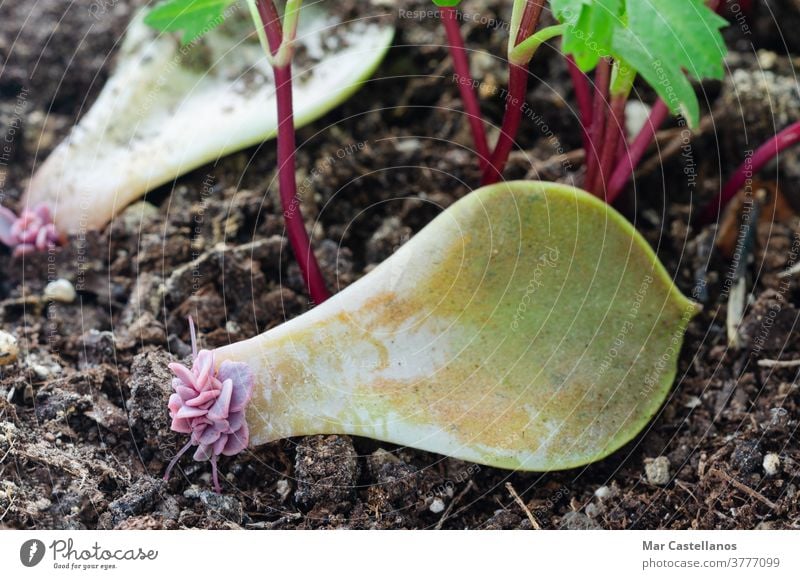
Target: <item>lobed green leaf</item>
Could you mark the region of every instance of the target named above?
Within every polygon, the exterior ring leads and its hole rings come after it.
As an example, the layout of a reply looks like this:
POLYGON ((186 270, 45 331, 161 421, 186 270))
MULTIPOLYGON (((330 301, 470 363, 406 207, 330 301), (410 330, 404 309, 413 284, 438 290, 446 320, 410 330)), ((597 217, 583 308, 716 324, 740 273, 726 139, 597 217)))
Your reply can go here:
POLYGON ((183 31, 181 41, 185 46, 200 37, 223 22, 225 9, 237 0, 168 0, 150 11, 145 18, 146 24, 163 32, 183 31))
POLYGON ((669 106, 673 112, 683 114, 691 127, 699 123, 699 103, 686 74, 700 80, 704 78, 720 78, 724 75, 723 62, 726 50, 720 30, 727 22, 705 4, 704 0, 551 0, 551 6, 554 16, 568 27, 563 36, 562 51, 573 56, 579 68, 585 72, 592 70, 601 58, 610 57, 626 62, 638 72, 669 106))

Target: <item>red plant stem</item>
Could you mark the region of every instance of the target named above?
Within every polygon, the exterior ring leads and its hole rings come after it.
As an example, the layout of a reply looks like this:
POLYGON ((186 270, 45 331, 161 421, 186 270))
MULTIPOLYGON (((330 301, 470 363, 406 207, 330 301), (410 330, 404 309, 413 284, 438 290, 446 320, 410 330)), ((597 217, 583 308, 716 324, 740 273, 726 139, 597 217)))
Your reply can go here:
POLYGON ((756 149, 752 156, 748 157, 736 170, 712 202, 706 205, 699 215, 697 222, 701 225, 714 221, 716 217, 754 174, 764 168, 772 159, 776 157, 784 150, 800 142, 800 120, 787 127, 756 149))
POLYGON ((569 73, 572 81, 580 115, 584 151, 588 154, 590 144, 589 129, 592 123, 592 100, 588 80, 585 74, 579 69, 571 55, 566 56, 569 73))
POLYGON ((278 148, 279 190, 288 237, 313 302, 317 304, 321 303, 330 297, 318 263, 311 247, 309 236, 306 230, 297 193, 295 171, 296 173, 295 134, 293 116, 291 64, 281 67, 274 67, 278 108, 278 148))
POLYGON ((588 190, 594 183, 599 166, 606 121, 606 112, 608 97, 611 67, 608 59, 602 58, 597 65, 595 75, 594 100, 593 106, 589 148, 586 152, 587 173, 585 177, 584 188, 588 190))
POLYGON ((452 58, 461 97, 471 130, 480 170, 484 171, 489 161, 490 153, 479 102, 474 89, 475 85, 470 72, 468 59, 458 20, 457 10, 452 7, 441 7, 442 20, 448 39, 450 53, 452 58))
POLYGON ((528 74, 527 66, 521 66, 509 63, 509 87, 505 111, 499 136, 489 164, 483 174, 482 185, 488 185, 498 182, 502 177, 502 173, 512 148, 521 123, 523 109, 527 90, 528 74))
POLYGON ((544 0, 527 0, 521 21, 519 30, 515 42, 515 46, 523 41, 533 33, 539 21, 544 5, 544 0))
MULTIPOLYGON (((296 174, 296 149, 293 107, 292 74, 291 63, 281 66, 273 66, 276 88, 278 121, 277 152, 279 187, 280 196, 288 238, 313 302, 318 304, 330 297, 318 263, 312 250, 309 237, 306 230, 297 193, 296 174)), ((276 55, 282 41, 282 32, 280 18, 272 0, 259 0, 257 5, 272 54, 276 55)))
POLYGON ((613 96, 611 102, 610 115, 606 122, 605 136, 602 145, 599 167, 595 177, 595 181, 589 190, 599 197, 603 198, 608 202, 606 193, 607 181, 613 170, 619 149, 620 141, 624 140, 625 122, 624 116, 627 99, 627 94, 613 96))
MULTIPOLYGON (((490 163, 483 172, 482 185, 486 185, 498 182, 502 177, 502 172, 506 164, 520 126, 527 92, 528 76, 528 62, 523 65, 513 63, 509 61, 509 84, 504 116, 499 137, 491 156, 490 163)), ((539 21, 544 5, 544 0, 527 0, 516 39, 509 39, 509 43, 514 42, 514 47, 533 33, 539 21)))
POLYGON ((608 203, 613 203, 631 176, 643 157, 646 151, 655 138, 656 133, 669 115, 669 110, 664 100, 658 99, 652 108, 649 117, 632 142, 627 155, 621 156, 610 177, 606 191, 606 199, 608 203))
POLYGON ((272 55, 276 54, 281 44, 283 35, 280 17, 273 1, 271 0, 258 0, 257 6, 272 55))

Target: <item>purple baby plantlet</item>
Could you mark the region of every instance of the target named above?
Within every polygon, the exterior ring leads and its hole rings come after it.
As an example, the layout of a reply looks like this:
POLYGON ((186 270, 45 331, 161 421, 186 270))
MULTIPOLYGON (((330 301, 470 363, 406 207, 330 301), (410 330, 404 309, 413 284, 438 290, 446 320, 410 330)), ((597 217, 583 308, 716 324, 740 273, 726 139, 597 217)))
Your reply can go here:
POLYGON ((63 238, 56 229, 50 211, 46 205, 39 204, 32 210, 26 209, 18 216, 5 207, 0 207, 0 242, 12 249, 15 257, 25 255, 35 251, 43 252, 52 247, 63 245, 63 238))
POLYGON ((208 350, 197 351, 197 342, 193 319, 189 317, 193 359, 191 370, 181 363, 170 363, 169 368, 176 376, 172 381, 173 393, 169 400, 169 409, 172 420, 171 429, 179 433, 190 434, 190 440, 176 455, 168 466, 163 479, 168 480, 171 472, 176 463, 193 445, 198 447, 193 456, 196 461, 211 461, 214 488, 217 493, 221 492, 217 470, 217 460, 220 455, 234 456, 247 447, 249 440, 249 432, 245 417, 245 410, 253 392, 254 378, 248 364, 224 361, 215 372, 214 353, 208 350))

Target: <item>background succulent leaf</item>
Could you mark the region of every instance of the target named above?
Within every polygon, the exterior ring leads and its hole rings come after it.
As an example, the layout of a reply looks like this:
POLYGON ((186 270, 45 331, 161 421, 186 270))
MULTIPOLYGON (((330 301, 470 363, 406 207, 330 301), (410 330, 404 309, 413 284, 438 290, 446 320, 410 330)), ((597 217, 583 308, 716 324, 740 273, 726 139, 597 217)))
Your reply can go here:
MULTIPOLYGON (((114 214, 150 190, 164 184, 193 169, 228 154, 274 137, 277 132, 276 94, 272 69, 254 31, 248 10, 231 11, 224 24, 213 29, 187 47, 180 47, 170 35, 159 35, 138 16, 129 27, 118 56, 116 69, 89 111, 81 119, 72 135, 58 146, 32 177, 26 196, 27 204, 48 203, 53 209, 58 229, 66 233, 104 226, 114 214), (64 191, 79 193, 85 204, 64 203, 64 191)), ((391 44, 394 28, 385 21, 357 19, 342 22, 322 6, 310 4, 302 8, 296 44, 306 55, 303 68, 295 69, 295 123, 298 127, 313 121, 347 99, 377 67, 391 44), (326 39, 340 38, 331 48, 326 47, 326 39)))

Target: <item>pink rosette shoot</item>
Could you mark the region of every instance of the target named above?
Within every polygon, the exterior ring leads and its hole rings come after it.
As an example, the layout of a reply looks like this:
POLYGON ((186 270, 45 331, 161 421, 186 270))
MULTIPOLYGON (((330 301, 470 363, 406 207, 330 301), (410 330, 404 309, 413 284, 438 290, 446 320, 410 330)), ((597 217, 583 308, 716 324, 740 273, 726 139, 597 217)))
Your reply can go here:
POLYGON ((0 242, 12 249, 15 257, 25 255, 36 251, 43 252, 51 248, 63 245, 63 238, 57 231, 50 212, 47 206, 39 203, 33 210, 26 209, 18 216, 12 211, 4 207, 0 207, 0 242))
POLYGON ((215 372, 214 353, 208 350, 197 351, 197 341, 193 320, 189 317, 192 346, 193 361, 191 369, 179 363, 172 363, 168 366, 175 376, 172 381, 173 392, 168 405, 172 420, 171 429, 176 432, 190 435, 190 440, 176 455, 168 466, 163 479, 168 480, 173 468, 182 455, 194 446, 198 447, 193 456, 196 461, 211 461, 213 483, 216 492, 220 492, 216 461, 220 455, 233 456, 245 449, 249 442, 249 432, 245 417, 245 410, 251 398, 254 384, 254 375, 246 363, 224 361, 215 372))

